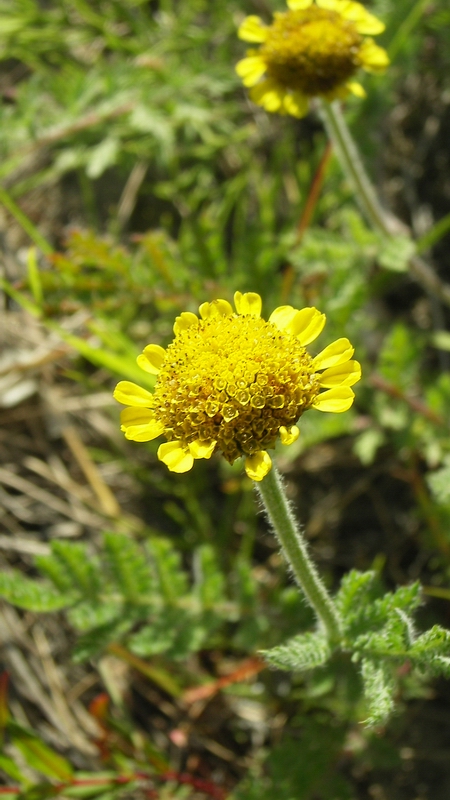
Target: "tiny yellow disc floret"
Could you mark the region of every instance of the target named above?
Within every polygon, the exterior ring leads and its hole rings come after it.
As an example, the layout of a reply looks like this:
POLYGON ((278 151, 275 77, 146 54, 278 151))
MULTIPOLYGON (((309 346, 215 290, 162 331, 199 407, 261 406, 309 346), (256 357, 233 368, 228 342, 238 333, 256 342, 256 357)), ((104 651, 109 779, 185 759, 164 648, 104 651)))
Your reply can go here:
POLYGON ((311 404, 319 392, 320 387, 314 373, 312 358, 296 338, 280 331, 274 324, 249 314, 238 316, 233 314, 225 316, 216 315, 198 322, 176 336, 167 349, 166 356, 155 388, 153 408, 155 416, 164 424, 166 437, 189 444, 198 440, 202 442, 215 442, 216 446, 230 463, 242 455, 253 455, 257 452, 274 446, 280 427, 291 427, 311 404))
POLYGON ((143 369, 158 376, 153 394, 127 381, 120 382, 115 391, 115 398, 129 406, 122 413, 122 429, 128 439, 147 442, 163 433, 167 440, 158 450, 158 457, 174 472, 184 472, 191 468, 195 458, 210 458, 214 452, 221 452, 229 463, 244 455, 247 474, 255 480, 261 480, 270 469, 271 461, 266 449, 273 448, 278 438, 287 446, 297 439, 299 431, 295 424, 302 414, 311 407, 326 411, 343 412, 352 405, 354 394, 349 387, 361 377, 359 363, 351 360, 353 349, 347 339, 338 340, 313 359, 305 347, 318 336, 325 324, 325 316, 313 308, 297 310, 288 305, 276 308, 267 322, 260 317, 261 299, 255 292, 235 295, 236 314, 226 300, 220 300, 200 305, 200 318, 191 312, 183 312, 174 324, 174 339, 165 350, 158 345, 148 345, 137 361, 143 369))
POLYGON ((260 50, 260 56, 266 63, 268 76, 293 90, 297 90, 308 96, 325 95, 333 91, 352 76, 359 67, 358 54, 363 38, 358 32, 353 22, 345 19, 335 11, 312 6, 307 9, 276 14, 272 25, 269 29, 267 37, 260 50))

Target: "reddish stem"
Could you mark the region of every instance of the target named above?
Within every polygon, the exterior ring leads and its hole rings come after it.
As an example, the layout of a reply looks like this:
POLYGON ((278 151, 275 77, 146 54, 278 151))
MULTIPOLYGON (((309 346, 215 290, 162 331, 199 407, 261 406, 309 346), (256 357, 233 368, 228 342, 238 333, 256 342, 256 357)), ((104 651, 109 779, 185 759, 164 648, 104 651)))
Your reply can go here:
POLYGON ((318 201, 328 166, 332 153, 332 143, 328 140, 317 169, 314 175, 306 202, 297 227, 297 244, 299 244, 305 232, 309 226, 318 201))
POLYGON ((392 397, 402 400, 415 412, 419 414, 435 424, 440 425, 445 425, 445 421, 441 416, 428 406, 422 400, 410 396, 404 393, 402 389, 387 381, 380 375, 373 373, 369 378, 369 382, 373 388, 380 390, 392 397))
MULTIPOLYGON (((300 244, 305 232, 309 227, 320 195, 327 169, 332 153, 332 142, 328 140, 317 169, 313 177, 306 202, 300 217, 297 228, 296 245, 300 244)), ((294 278, 294 269, 290 263, 283 273, 282 297, 285 301, 289 296, 291 291, 294 278)))
POLYGON ((267 664, 261 659, 257 657, 253 657, 246 660, 234 671, 230 674, 222 677, 213 682, 200 686, 189 689, 183 694, 183 700, 190 704, 200 700, 206 699, 214 695, 222 689, 234 683, 238 683, 258 673, 267 667, 267 664))
MULTIPOLYGON (((144 772, 137 771, 133 774, 128 776, 117 776, 114 778, 100 778, 78 779, 68 782, 56 784, 54 787, 55 791, 62 792, 68 788, 79 787, 93 787, 111 784, 116 785, 123 785, 139 780, 167 782, 168 781, 174 781, 180 784, 190 785, 198 791, 202 791, 210 796, 214 800, 225 800, 226 796, 226 791, 209 781, 194 777, 187 773, 178 773, 174 771, 170 771, 160 775, 150 775, 144 772)), ((23 790, 19 787, 0 787, 0 794, 19 795, 23 790)))

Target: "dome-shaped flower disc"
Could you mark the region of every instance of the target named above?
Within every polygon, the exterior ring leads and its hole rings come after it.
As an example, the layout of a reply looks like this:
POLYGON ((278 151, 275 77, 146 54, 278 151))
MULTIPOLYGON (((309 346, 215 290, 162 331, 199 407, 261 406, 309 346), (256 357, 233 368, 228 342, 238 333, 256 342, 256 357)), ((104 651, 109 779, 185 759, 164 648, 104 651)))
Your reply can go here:
POLYGON ((361 67, 370 72, 382 72, 389 63, 387 53, 366 35, 382 33, 385 25, 359 3, 352 0, 288 0, 289 11, 275 13, 272 24, 267 26, 256 16, 247 17, 239 28, 238 36, 245 41, 261 44, 259 50, 249 50, 246 57, 236 64, 236 70, 246 87, 251 87, 250 95, 253 101, 271 112, 288 113, 301 118, 308 112, 309 98, 320 96, 330 101, 337 98, 344 98, 350 91, 360 97, 365 95, 364 88, 352 78, 361 67))
POLYGON ((354 394, 350 387, 361 377, 360 365, 352 359, 353 348, 346 338, 339 339, 312 358, 305 347, 320 335, 325 323, 325 315, 314 308, 296 309, 288 305, 277 308, 266 322, 261 316, 261 299, 258 294, 236 292, 235 297, 236 314, 228 302, 222 299, 200 305, 199 318, 191 312, 183 312, 175 321, 173 342, 165 349, 150 343, 138 358, 138 364, 145 370, 158 376, 153 394, 128 381, 119 382, 114 394, 115 398, 128 406, 122 413, 121 422, 126 438, 137 441, 150 441, 164 433, 167 441, 159 446, 158 456, 173 472, 185 472, 192 467, 195 459, 208 458, 219 451, 230 464, 243 455, 247 473, 253 480, 261 480, 271 468, 271 459, 266 450, 273 448, 278 438, 286 446, 298 439, 299 431, 295 424, 303 413, 310 408, 337 413, 345 411, 352 405, 354 394))

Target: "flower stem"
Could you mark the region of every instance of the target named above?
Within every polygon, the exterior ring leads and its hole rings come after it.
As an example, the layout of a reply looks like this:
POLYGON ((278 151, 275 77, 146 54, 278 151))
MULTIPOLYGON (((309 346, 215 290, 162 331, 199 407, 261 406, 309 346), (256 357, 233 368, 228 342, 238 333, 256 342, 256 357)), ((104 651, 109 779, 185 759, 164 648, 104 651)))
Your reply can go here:
MULTIPOLYGON (((375 230, 386 238, 390 238, 395 234, 395 230, 407 232, 404 225, 391 214, 387 215, 380 204, 374 188, 364 168, 357 146, 352 137, 340 109, 339 102, 328 103, 324 100, 318 100, 320 112, 329 137, 340 161, 341 166, 351 183, 363 212, 375 230)), ((450 306, 450 284, 442 282, 428 264, 416 254, 411 256, 409 260, 410 275, 431 294, 437 296, 445 305, 450 306)))
POLYGON ((322 100, 319 107, 321 115, 330 139, 333 143, 337 155, 341 163, 342 169, 350 181, 356 193, 360 206, 375 230, 384 235, 390 237, 392 233, 389 228, 386 215, 380 204, 372 184, 365 170, 357 147, 350 133, 337 101, 332 103, 322 100))
POLYGON ((336 609, 308 553, 307 546, 289 506, 284 490, 281 477, 273 464, 271 470, 263 480, 256 485, 269 519, 276 535, 281 544, 285 556, 292 569, 296 579, 326 632, 330 641, 335 643, 339 642, 341 635, 341 623, 336 609))

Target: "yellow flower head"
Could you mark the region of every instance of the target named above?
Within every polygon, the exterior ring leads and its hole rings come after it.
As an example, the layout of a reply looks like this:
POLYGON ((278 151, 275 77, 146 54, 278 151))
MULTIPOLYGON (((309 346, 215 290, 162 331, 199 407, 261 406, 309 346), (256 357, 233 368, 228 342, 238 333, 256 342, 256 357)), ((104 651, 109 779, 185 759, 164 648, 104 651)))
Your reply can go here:
POLYGON ((158 376, 153 394, 129 381, 119 382, 114 393, 115 398, 128 406, 121 414, 122 429, 127 439, 144 442, 164 434, 168 441, 159 446, 158 456, 172 472, 190 471, 195 459, 208 458, 215 452, 221 452, 229 463, 244 455, 246 473, 254 480, 261 481, 271 468, 271 460, 266 450, 274 447, 278 437, 286 446, 298 439, 299 431, 295 424, 301 415, 310 408, 331 412, 344 412, 353 404, 354 395, 351 386, 361 378, 360 364, 352 359, 354 350, 347 338, 338 339, 313 358, 305 347, 318 337, 325 325, 325 316, 312 306, 298 310, 290 306, 277 307, 267 321, 261 318, 261 298, 257 293, 235 293, 236 314, 227 300, 220 299, 202 304, 199 309, 200 318, 190 312, 184 312, 175 320, 173 341, 166 349, 150 343, 138 358, 139 367, 158 376))
POLYGON ((370 72, 382 73, 389 63, 387 53, 366 35, 380 34, 386 26, 359 3, 352 0, 287 0, 288 11, 274 14, 273 23, 266 27, 258 16, 248 16, 239 28, 238 36, 243 40, 261 45, 259 49, 248 51, 247 57, 238 62, 235 69, 246 87, 251 87, 250 95, 252 100, 270 112, 285 113, 301 118, 308 112, 309 98, 319 96, 329 101, 346 97, 350 91, 361 98, 365 96, 364 88, 352 78, 360 67, 370 72))

